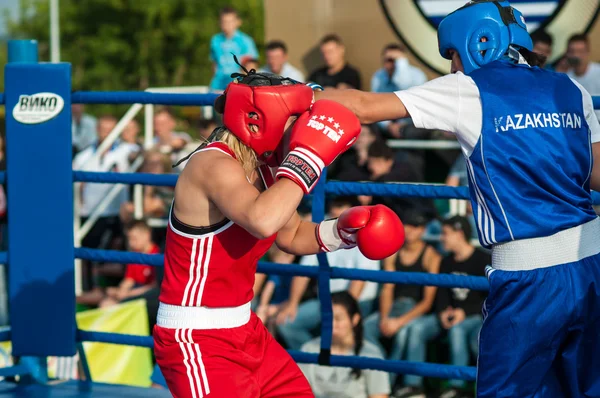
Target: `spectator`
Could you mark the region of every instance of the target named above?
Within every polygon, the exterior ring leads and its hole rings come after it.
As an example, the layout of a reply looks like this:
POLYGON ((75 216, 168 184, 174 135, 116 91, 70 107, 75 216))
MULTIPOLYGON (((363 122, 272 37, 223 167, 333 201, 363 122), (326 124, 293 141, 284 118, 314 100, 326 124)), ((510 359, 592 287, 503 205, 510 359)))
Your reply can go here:
MULTIPOLYGON (((128 159, 131 152, 130 147, 115 143, 97 158, 96 150, 114 128, 117 122, 116 118, 107 115, 99 118, 97 126, 97 138, 95 143, 78 154, 73 161, 73 169, 78 170, 101 172, 128 172, 129 164, 128 159)), ((118 194, 101 213, 100 217, 82 242, 83 246, 95 248, 107 246, 110 236, 120 235, 121 231, 119 220, 119 211, 121 204, 127 200, 129 190, 123 189, 118 194)), ((83 222, 89 217, 96 208, 105 198, 114 185, 110 184, 81 183, 81 205, 80 214, 83 218, 83 222)))
POLYGON ((538 30, 531 35, 534 47, 533 46, 533 51, 539 54, 544 56, 546 59, 541 67, 546 69, 553 70, 553 67, 549 64, 547 62, 550 58, 552 54, 552 50, 553 40, 552 36, 544 30, 538 30))
MULTIPOLYGON (((378 140, 369 145, 368 154, 367 166, 370 173, 370 180, 376 182, 421 182, 424 180, 414 166, 414 162, 410 161, 403 161, 401 157, 394 154, 393 150, 382 140, 378 140)), ((416 211, 420 213, 425 213, 431 218, 435 216, 436 211, 432 200, 428 200, 412 198, 391 198, 377 197, 372 199, 371 204, 384 204, 395 210, 402 220, 404 214, 416 211)))
MULTIPOLYGON (((257 315, 269 329, 275 331, 271 321, 278 312, 283 302, 288 299, 290 282, 290 278, 285 276, 273 275, 268 276, 264 274, 256 273, 254 290, 255 302, 255 311, 257 315)), ((285 252, 280 249, 274 244, 267 254, 268 261, 281 264, 297 264, 300 259, 299 257, 285 252)))
POLYGON ((273 73, 282 76, 287 77, 300 82, 304 82, 304 74, 288 62, 288 54, 286 45, 283 41, 275 40, 266 44, 266 61, 267 65, 263 68, 264 71, 273 73))
MULTIPOLYGON (((320 312, 320 304, 316 293, 316 282, 307 277, 296 276, 292 280, 289 299, 277 316, 278 331, 288 347, 296 350, 313 337, 312 332, 321 323, 320 312), (305 295, 308 289, 308 296, 305 295)), ((350 281, 339 279, 331 279, 330 284, 331 292, 347 291, 358 300, 361 310, 365 316, 372 311, 373 303, 377 293, 377 283, 354 280, 350 281)), ((367 259, 357 248, 326 253, 329 265, 347 268, 380 270, 379 262, 367 259)), ((339 217, 342 212, 357 204, 355 199, 351 197, 337 197, 330 203, 328 215, 332 218, 339 217)), ((318 266, 317 255, 304 256, 300 261, 300 265, 307 265, 318 266)))
MULTIPOLYGON (((385 373, 380 371, 354 369, 307 364, 300 364, 301 369, 305 375, 314 393, 316 398, 327 398, 331 397, 348 398, 388 398, 390 391, 389 381, 385 373)), ((363 338, 363 326, 358 304, 353 296, 346 291, 342 291, 332 294, 333 323, 331 349, 331 355, 356 355, 383 359, 381 352, 376 346, 363 338)), ((318 337, 302 345, 302 351, 316 353, 320 352, 320 338, 318 337)))
POLYGON ((239 67, 234 60, 232 53, 236 55, 242 64, 246 58, 258 59, 259 55, 254 40, 246 34, 238 30, 241 25, 241 21, 237 12, 234 8, 226 7, 220 11, 220 24, 221 32, 213 36, 210 43, 210 57, 214 67, 214 76, 210 84, 211 90, 222 91, 232 80, 230 75, 239 71, 239 67))
POLYGON ((96 139, 97 122, 96 118, 88 114, 84 113, 84 104, 71 104, 72 120, 72 142, 74 154, 82 151, 94 143, 96 139))
MULTIPOLYGON (((430 313, 434 303, 437 288, 432 286, 401 285, 385 284, 380 294, 380 311, 366 318, 364 327, 366 340, 379 345, 382 338, 388 342, 391 338, 391 350, 389 358, 395 360, 404 359, 410 361, 424 362, 426 358, 426 342, 438 335, 440 330, 436 315, 430 313)), ((399 252, 384 260, 383 266, 386 271, 415 272, 426 272, 435 274, 439 272, 441 257, 434 248, 423 241, 423 237, 427 220, 423 215, 413 212, 407 214, 403 220, 405 228, 405 243, 399 252)), ((425 397, 423 392, 422 377, 407 374, 404 379, 405 387, 396 392, 396 397, 425 397)), ((392 386, 396 377, 391 375, 392 386)))
POLYGON ((139 134, 141 130, 138 122, 134 119, 132 119, 123 130, 121 135, 121 139, 122 143, 125 143, 138 146, 139 147, 141 143, 139 139, 139 134))
POLYGON ((259 60, 255 58, 253 58, 245 57, 244 61, 242 62, 242 66, 248 71, 253 70, 258 71, 259 69, 259 60))
POLYGON ((410 65, 405 48, 398 44, 393 43, 385 46, 382 52, 383 63, 383 67, 375 72, 371 81, 371 91, 376 92, 393 92, 407 89, 411 87, 423 84, 427 81, 426 75, 417 67, 410 65))
POLYGON ((367 167, 368 154, 368 150, 371 144, 377 139, 377 135, 371 126, 362 125, 360 134, 354 144, 345 152, 338 157, 328 168, 328 179, 335 179, 345 181, 364 181, 369 180, 370 173, 367 167))
POLYGON ((361 84, 360 75, 358 71, 347 63, 345 59, 345 47, 340 37, 334 34, 331 34, 324 37, 320 43, 320 50, 326 65, 314 71, 309 77, 309 81, 314 82, 324 87, 349 88, 361 89, 361 84))
POLYGON ((570 69, 569 63, 566 55, 564 55, 556 61, 552 66, 554 71, 560 73, 568 73, 570 69))
MULTIPOLYGON (((173 199, 174 192, 172 187, 165 187, 145 186, 144 191, 143 214, 144 218, 162 218, 167 217, 170 206, 173 199)), ((144 154, 144 162, 140 172, 155 174, 168 174, 171 170, 171 164, 168 156, 156 150, 150 150, 144 154)), ((130 200, 122 204, 120 211, 121 222, 127 223, 132 220, 134 212, 134 205, 130 200)))
POLYGON ((198 123, 198 134, 200 138, 201 141, 204 141, 208 139, 214 130, 217 126, 215 122, 213 120, 205 119, 201 119, 198 123))
MULTIPOLYGON (((569 39, 567 49, 567 60, 571 68, 568 73, 571 78, 583 86, 592 96, 596 95, 600 95, 600 64, 594 62, 590 62, 590 46, 588 37, 584 34, 576 34, 569 39)), ((600 110, 596 110, 596 114, 600 119, 600 110)))
MULTIPOLYGON (((407 89, 411 87, 423 84, 427 81, 426 75, 417 67, 410 65, 407 57, 405 48, 401 45, 393 43, 384 47, 382 54, 383 67, 375 72, 371 80, 371 91, 376 92, 393 92, 407 89)), ((412 122, 408 118, 399 120, 379 122, 378 126, 393 138, 401 138, 401 132, 404 127, 412 122)))
MULTIPOLYGON (((97 137, 96 141, 78 154, 73 161, 73 169, 77 170, 99 172, 127 172, 129 168, 129 160, 132 148, 116 142, 106 150, 98 156, 97 149, 115 127, 118 119, 109 115, 99 117, 97 125, 97 137)), ((82 246, 94 248, 107 248, 122 238, 122 228, 119 218, 120 205, 128 200, 129 192, 127 188, 121 188, 103 210, 99 213, 99 217, 82 241, 82 246)), ((81 193, 80 214, 83 225, 113 188, 114 184, 82 183, 79 187, 81 193)), ((95 267, 91 269, 84 267, 84 279, 86 289, 95 288, 100 270, 95 267)))
MULTIPOLYGON (((177 125, 176 119, 171 109, 165 107, 156 112, 153 119, 155 139, 155 145, 159 151, 171 155, 170 161, 174 163, 178 159, 179 154, 192 139, 187 133, 174 131, 177 125)), ((180 167, 184 167, 183 163, 180 167)))
MULTIPOLYGON (((124 278, 121 282, 118 287, 108 287, 106 290, 106 297, 98 304, 102 308, 115 305, 125 300, 136 298, 146 293, 157 286, 155 267, 151 266, 136 264, 127 264, 124 278)), ((127 226, 126 231, 128 247, 130 251, 139 253, 150 254, 155 254, 159 253, 159 247, 152 241, 151 234, 151 228, 143 221, 139 220, 133 222, 127 226)))
MULTIPOLYGON (((142 146, 140 141, 138 137, 140 131, 140 127, 138 122, 133 118, 124 128, 121 134, 121 146, 128 148, 130 151, 129 160, 131 164, 141 154, 142 146)), ((133 187, 130 187, 130 192, 131 192, 133 187)))
MULTIPOLYGON (((479 291, 471 291, 465 288, 440 288, 436 300, 437 313, 442 328, 448 331, 451 361, 454 366, 469 366, 470 353, 477 355, 478 349, 478 335, 482 325, 481 307, 487 293, 479 291)), ((450 254, 441 261, 440 273, 460 275, 485 276, 485 267, 491 263, 491 256, 482 250, 476 248, 470 243, 471 229, 469 221, 465 217, 455 216, 442 221, 442 228, 441 241, 444 248, 450 254)), ((468 392, 464 390, 466 383, 462 380, 450 380, 450 389, 442 393, 442 398, 465 397, 468 392)))
POLYGON ((457 187, 462 186, 468 186, 468 173, 465 160, 463 155, 459 155, 456 159, 451 168, 445 182, 446 185, 451 186, 457 187))

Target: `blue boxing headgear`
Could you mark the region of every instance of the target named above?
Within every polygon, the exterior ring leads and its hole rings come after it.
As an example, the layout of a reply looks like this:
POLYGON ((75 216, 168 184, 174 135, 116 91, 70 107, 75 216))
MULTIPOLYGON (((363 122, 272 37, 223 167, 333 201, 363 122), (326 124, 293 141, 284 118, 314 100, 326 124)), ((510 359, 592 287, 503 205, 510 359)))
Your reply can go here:
POLYGON ((480 67, 496 60, 504 58, 518 60, 517 51, 522 47, 532 52, 533 44, 527 29, 523 15, 507 1, 481 0, 473 0, 445 17, 439 25, 438 30, 439 49, 441 56, 447 59, 451 59, 450 50, 456 51, 460 56, 464 69, 464 73, 467 74, 480 67), (480 42, 485 37, 488 41, 480 42))

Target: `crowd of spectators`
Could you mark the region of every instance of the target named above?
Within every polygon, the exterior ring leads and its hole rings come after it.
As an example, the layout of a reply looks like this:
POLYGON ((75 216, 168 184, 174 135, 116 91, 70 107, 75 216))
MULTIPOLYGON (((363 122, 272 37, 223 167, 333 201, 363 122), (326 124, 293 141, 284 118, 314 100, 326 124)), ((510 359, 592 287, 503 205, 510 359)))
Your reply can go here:
MULTIPOLYGON (((333 336, 331 353, 422 362, 428 360, 464 366, 475 363, 477 354, 477 336, 482 324, 481 308, 485 293, 462 288, 443 289, 335 279, 330 282, 333 306, 333 336)), ((328 217, 335 217, 354 205, 384 204, 395 210, 405 224, 406 242, 400 251, 381 262, 369 260, 356 249, 326 253, 330 265, 358 269, 484 276, 484 268, 490 261, 489 254, 473 244, 474 233, 472 213, 468 205, 466 216, 447 215, 447 208, 432 200, 360 196, 331 198, 328 203, 328 217), (430 239, 437 230, 440 239, 430 239)), ((242 21, 234 8, 224 8, 220 14, 220 31, 210 42, 210 57, 214 64, 214 76, 209 86, 216 92, 223 90, 240 67, 230 54, 236 54, 243 68, 275 73, 300 81, 313 81, 325 87, 368 89, 377 92, 393 92, 425 83, 428 78, 420 68, 411 64, 405 47, 398 43, 386 44, 381 51, 381 66, 370 79, 370 87, 365 86, 359 70, 346 61, 346 47, 341 37, 335 34, 325 35, 318 44, 324 64, 310 72, 307 79, 302 71, 289 63, 287 44, 279 39, 266 43, 263 66, 253 39, 239 30, 242 21)), ((134 119, 126 125, 118 139, 108 146, 102 144, 118 124, 115 115, 91 116, 81 104, 73 104, 72 112, 73 169, 100 172, 142 172, 158 174, 178 173, 185 163, 173 169, 174 164, 210 135, 216 120, 202 120, 195 131, 185 128, 171 108, 158 108, 153 117, 154 139, 151 146, 145 145, 140 136, 140 124, 134 119)), ((328 178, 342 181, 405 182, 442 182, 455 187, 469 184, 465 161, 457 150, 433 160, 445 171, 441 181, 431 181, 429 167, 433 155, 411 149, 393 150, 388 140, 438 137, 452 139, 447 133, 417 130, 408 118, 363 126, 357 142, 328 168, 328 178)), ((77 185, 82 226, 90 219, 94 222, 80 244, 90 248, 123 249, 146 254, 159 253, 164 249, 166 219, 173 197, 173 189, 165 187, 143 187, 140 207, 136 213, 133 188, 109 184, 82 183, 77 185)), ((289 349, 318 352, 320 348, 319 326, 321 312, 316 279, 297 276, 292 278, 257 274, 253 307, 259 317, 280 342, 289 349)), ((137 298, 146 298, 151 328, 155 321, 162 270, 137 264, 120 265, 84 263, 84 291, 77 299, 81 308, 106 307, 137 298)), ((386 397, 424 397, 433 386, 417 376, 390 374, 374 371, 310 365, 301 365, 317 397, 381 398, 386 397)), ((590 61, 590 43, 584 34, 569 38, 566 54, 544 68, 566 73, 594 95, 600 95, 600 65, 590 61)), ((433 383, 440 396, 446 398, 472 396, 473 386, 460 380, 433 383)), ((274 246, 263 259, 284 264, 319 265, 316 256, 297 257, 286 253, 274 246)), ((535 51, 550 57, 552 53, 552 36, 539 30, 533 36, 535 51)), ((4 235, 6 222, 4 190, 0 190, 0 234, 4 235)), ((298 209, 303 217, 310 218, 309 206, 306 202, 298 209)), ((3 144, 0 139, 0 167, 4 168, 3 144)), ((156 386, 163 384, 158 374, 153 376, 156 386)))

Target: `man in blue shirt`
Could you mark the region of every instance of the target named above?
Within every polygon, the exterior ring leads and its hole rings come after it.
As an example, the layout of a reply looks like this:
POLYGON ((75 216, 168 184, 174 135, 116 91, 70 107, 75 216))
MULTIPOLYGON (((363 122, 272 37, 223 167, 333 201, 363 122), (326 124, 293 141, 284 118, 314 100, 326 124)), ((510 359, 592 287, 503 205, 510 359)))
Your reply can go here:
POLYGON ((486 271, 490 284, 489 296, 483 307, 484 322, 480 333, 477 384, 478 397, 600 397, 600 343, 600 221, 593 209, 590 189, 600 190, 600 126, 594 112, 591 96, 581 85, 566 75, 542 69, 543 56, 535 53, 522 14, 506 1, 475 0, 448 15, 438 26, 439 53, 451 62, 451 74, 407 90, 381 94, 347 90, 329 90, 316 93, 315 98, 335 100, 354 111, 364 124, 410 116, 417 127, 455 132, 466 160, 471 200, 481 244, 492 250, 492 266, 486 271))
MULTIPOLYGON (((371 91, 381 93, 398 91, 407 89, 411 87, 420 85, 428 81, 425 73, 418 68, 410 64, 404 47, 396 43, 392 43, 385 46, 382 52, 383 63, 383 67, 374 73, 371 80, 371 91)), ((410 123, 410 119, 403 120, 383 121, 378 123, 378 126, 393 138, 402 138, 401 129, 410 123)))
POLYGON ((217 91, 223 91, 232 80, 230 76, 232 73, 239 72, 240 68, 235 62, 232 54, 236 55, 242 64, 248 58, 258 59, 258 52, 253 39, 246 34, 238 30, 242 23, 236 10, 230 7, 226 7, 221 10, 220 15, 220 25, 222 32, 215 35, 211 38, 210 47, 210 57, 215 69, 215 74, 210 84, 211 89, 217 91))

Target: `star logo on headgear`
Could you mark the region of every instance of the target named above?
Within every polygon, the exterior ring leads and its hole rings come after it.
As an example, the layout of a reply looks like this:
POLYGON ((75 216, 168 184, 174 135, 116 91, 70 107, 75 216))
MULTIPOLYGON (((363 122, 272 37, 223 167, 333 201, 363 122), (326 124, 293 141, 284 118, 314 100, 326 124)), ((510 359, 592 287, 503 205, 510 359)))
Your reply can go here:
POLYGON ((339 126, 339 123, 336 122, 334 125, 334 126, 336 129, 339 128, 340 124, 339 126))
POLYGON ((337 132, 341 135, 343 135, 344 134, 344 130, 342 129, 341 129, 337 132))
POLYGON ((318 116, 316 115, 315 115, 311 117, 312 120, 316 120, 318 116))
POLYGON ((335 120, 331 117, 330 117, 327 119, 329 123, 333 123, 334 121, 335 120))
POLYGON ((319 120, 325 120, 326 117, 323 115, 322 114, 319 118, 319 120))

